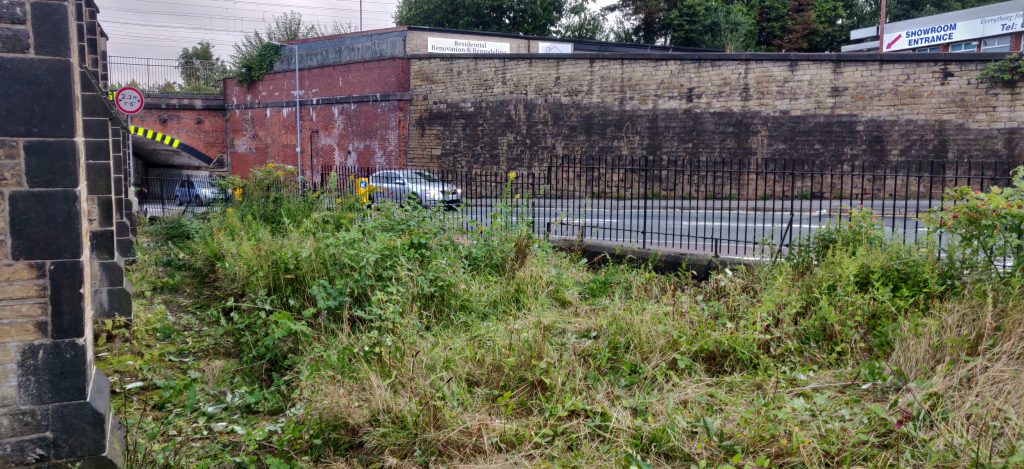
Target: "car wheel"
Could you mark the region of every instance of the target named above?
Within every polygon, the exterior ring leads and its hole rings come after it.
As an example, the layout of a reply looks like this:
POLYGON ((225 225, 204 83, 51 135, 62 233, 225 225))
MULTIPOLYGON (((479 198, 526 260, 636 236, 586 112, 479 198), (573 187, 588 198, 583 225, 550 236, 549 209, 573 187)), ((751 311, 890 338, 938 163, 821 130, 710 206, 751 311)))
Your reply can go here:
POLYGON ((180 196, 176 196, 175 199, 176 204, 177 206, 181 206, 184 205, 184 202, 180 196))
POLYGON ((203 206, 203 202, 202 198, 198 195, 197 194, 194 198, 194 205, 198 207, 199 207, 203 206))

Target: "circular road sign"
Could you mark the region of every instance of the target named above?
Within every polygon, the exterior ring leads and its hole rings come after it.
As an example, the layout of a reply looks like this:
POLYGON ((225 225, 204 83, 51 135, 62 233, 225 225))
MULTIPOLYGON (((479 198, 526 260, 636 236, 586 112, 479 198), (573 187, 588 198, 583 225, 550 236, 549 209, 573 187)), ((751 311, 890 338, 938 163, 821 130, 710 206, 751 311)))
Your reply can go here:
POLYGON ((143 109, 144 101, 143 95, 138 89, 131 87, 122 87, 116 92, 114 100, 117 109, 129 115, 138 113, 143 109))

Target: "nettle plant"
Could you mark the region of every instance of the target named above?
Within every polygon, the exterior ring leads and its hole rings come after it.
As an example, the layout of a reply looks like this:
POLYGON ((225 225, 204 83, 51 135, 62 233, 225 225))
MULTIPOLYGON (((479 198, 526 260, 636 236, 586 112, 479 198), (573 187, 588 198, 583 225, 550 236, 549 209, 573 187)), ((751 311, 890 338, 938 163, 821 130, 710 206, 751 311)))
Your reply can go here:
POLYGON ((932 211, 922 218, 932 228, 953 236, 953 241, 948 248, 948 260, 954 264, 955 272, 967 274, 992 274, 1001 278, 1011 274, 1024 274, 1024 165, 1013 171, 1011 186, 1005 187, 993 187, 987 192, 975 191, 968 187, 960 187, 950 190, 945 197, 955 205, 932 211))
POLYGON ((979 76, 980 81, 995 84, 1005 84, 1010 85, 1018 83, 1024 80, 1024 53, 1015 53, 997 61, 991 62, 983 69, 979 76))

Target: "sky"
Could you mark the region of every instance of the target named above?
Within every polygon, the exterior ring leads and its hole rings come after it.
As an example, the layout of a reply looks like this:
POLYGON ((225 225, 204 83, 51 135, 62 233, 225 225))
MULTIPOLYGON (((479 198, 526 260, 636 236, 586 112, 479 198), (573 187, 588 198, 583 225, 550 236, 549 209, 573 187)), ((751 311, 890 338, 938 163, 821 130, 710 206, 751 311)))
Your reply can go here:
MULTIPOLYGON (((182 48, 191 46, 202 40, 209 40, 213 44, 215 53, 225 60, 229 59, 233 50, 232 45, 240 40, 244 34, 256 29, 262 32, 274 16, 292 10, 300 12, 305 20, 328 26, 338 23, 349 24, 358 30, 362 3, 362 22, 364 30, 394 27, 393 16, 397 0, 96 0, 100 10, 99 19, 109 37, 108 55, 153 58, 175 58, 182 48)), ((615 0, 597 0, 595 7, 609 4, 615 0)))

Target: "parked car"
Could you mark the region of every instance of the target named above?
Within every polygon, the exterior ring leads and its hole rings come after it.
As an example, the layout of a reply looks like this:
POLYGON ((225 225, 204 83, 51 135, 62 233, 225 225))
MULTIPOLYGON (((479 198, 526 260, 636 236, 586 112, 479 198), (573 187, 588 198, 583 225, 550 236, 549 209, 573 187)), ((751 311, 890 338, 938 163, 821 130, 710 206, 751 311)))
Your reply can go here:
POLYGON ((205 205, 218 200, 225 200, 229 198, 224 192, 213 185, 210 181, 186 179, 180 182, 176 188, 175 193, 175 201, 178 206, 189 204, 199 206, 205 205))
POLYGON ((383 170, 375 173, 368 179, 371 187, 370 202, 375 203, 385 200, 391 200, 397 203, 409 202, 428 208, 442 206, 447 209, 454 209, 462 205, 462 190, 453 184, 445 182, 427 171, 417 170, 383 170))

